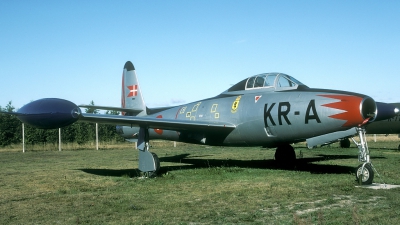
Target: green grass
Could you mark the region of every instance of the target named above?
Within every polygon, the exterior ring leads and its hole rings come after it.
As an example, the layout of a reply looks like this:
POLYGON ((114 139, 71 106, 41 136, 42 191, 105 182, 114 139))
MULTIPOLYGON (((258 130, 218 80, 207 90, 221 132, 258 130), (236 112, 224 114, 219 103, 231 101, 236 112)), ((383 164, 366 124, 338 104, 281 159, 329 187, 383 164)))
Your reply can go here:
MULTIPOLYGON (((137 151, 127 144, 120 147, 104 147, 97 151, 91 147, 87 149, 57 151, 59 147, 52 149, 27 151, 23 153, 14 149, 0 151, 0 224, 397 224, 400 218, 400 189, 382 190, 373 190, 356 187, 354 169, 357 165, 357 149, 353 146, 349 149, 342 149, 336 144, 311 150, 306 149, 303 143, 295 145, 297 156, 302 155, 295 170, 283 170, 276 168, 273 159, 275 149, 219 147, 179 144, 174 148, 170 142, 154 142, 152 151, 158 154, 162 168, 159 177, 152 179, 142 178, 138 170, 137 151)), ((400 184, 400 153, 397 149, 400 139, 389 140, 383 137, 377 142, 369 141, 372 161, 386 183, 400 184)), ((375 176, 375 182, 380 182, 379 178, 375 176)))

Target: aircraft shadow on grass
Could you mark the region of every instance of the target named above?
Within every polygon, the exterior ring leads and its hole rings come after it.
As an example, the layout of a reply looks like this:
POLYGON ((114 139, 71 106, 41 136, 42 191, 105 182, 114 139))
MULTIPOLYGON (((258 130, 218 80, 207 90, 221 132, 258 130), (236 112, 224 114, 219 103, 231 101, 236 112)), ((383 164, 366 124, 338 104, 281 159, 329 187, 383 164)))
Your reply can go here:
MULTIPOLYGON (((260 160, 212 159, 201 158, 207 156, 196 156, 190 157, 190 154, 183 154, 172 156, 159 158, 161 163, 166 162, 187 164, 185 165, 162 166, 158 174, 160 175, 165 174, 170 171, 179 170, 201 168, 231 167, 265 169, 278 170, 286 169, 284 170, 302 171, 309 172, 313 174, 354 174, 356 169, 352 166, 314 164, 317 162, 332 160, 349 159, 357 158, 357 156, 343 155, 318 155, 317 157, 297 159, 296 166, 295 168, 282 168, 277 165, 274 159, 260 160)), ((124 176, 133 177, 141 177, 141 171, 137 169, 124 169, 120 170, 106 169, 78 169, 86 173, 102 176, 109 176, 120 177, 124 176)), ((372 157, 373 159, 384 158, 386 157, 372 157)))
POLYGON ((370 150, 392 150, 396 152, 398 152, 400 149, 397 147, 385 148, 387 147, 369 147, 370 150))

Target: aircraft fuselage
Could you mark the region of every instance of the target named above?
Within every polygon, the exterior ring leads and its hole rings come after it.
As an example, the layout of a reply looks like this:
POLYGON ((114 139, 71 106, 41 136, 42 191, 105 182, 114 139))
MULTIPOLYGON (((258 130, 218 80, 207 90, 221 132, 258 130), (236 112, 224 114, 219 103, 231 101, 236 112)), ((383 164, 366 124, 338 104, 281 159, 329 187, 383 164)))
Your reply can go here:
MULTIPOLYGON (((307 138, 348 128, 360 124, 364 120, 361 110, 362 106, 369 107, 367 101, 374 101, 366 96, 354 93, 323 90, 306 89, 302 91, 286 91, 274 92, 252 91, 246 94, 230 95, 225 94, 212 98, 174 107, 148 116, 158 118, 184 120, 207 121, 216 121, 221 120, 237 125, 236 129, 227 135, 199 132, 180 132, 156 129, 149 129, 150 139, 159 139, 221 145, 276 146, 282 143, 291 143, 303 141, 307 138)), ((132 138, 132 135, 138 132, 138 128, 124 127, 122 135, 126 138, 132 138)))

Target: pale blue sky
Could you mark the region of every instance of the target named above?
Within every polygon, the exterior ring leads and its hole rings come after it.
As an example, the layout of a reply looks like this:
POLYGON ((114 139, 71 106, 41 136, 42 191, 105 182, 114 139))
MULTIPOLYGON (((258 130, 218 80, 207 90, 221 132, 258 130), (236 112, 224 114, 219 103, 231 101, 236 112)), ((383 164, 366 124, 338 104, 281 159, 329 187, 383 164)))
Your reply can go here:
POLYGON ((287 1, 225 1, 221 0, 203 1, 42 1, 0 0, 0 106, 4 107, 11 100, 16 109, 35 99, 54 97, 67 99, 77 104, 88 104, 92 99, 97 105, 120 106, 121 80, 123 66, 128 59, 135 65, 145 101, 151 107, 181 104, 215 96, 246 77, 265 72, 282 72, 291 75, 310 87, 345 90, 367 94, 377 101, 400 102, 399 88, 400 80, 400 1, 323 1, 319 0, 287 1))

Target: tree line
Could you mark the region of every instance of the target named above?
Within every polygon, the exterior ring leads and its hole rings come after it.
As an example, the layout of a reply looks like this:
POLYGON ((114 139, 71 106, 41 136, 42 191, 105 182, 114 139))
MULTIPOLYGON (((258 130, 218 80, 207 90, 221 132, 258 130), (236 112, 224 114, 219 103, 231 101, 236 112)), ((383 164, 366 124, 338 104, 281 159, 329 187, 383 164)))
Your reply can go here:
MULTIPOLYGON (((61 128, 61 138, 63 143, 73 143, 84 144, 95 140, 96 136, 95 123, 77 122, 68 126, 61 128)), ((0 113, 0 146, 5 146, 13 144, 18 144, 22 142, 22 122, 16 118, 16 116, 8 114, 0 113)), ((35 145, 35 144, 58 143, 59 134, 58 129, 39 129, 24 123, 25 143, 35 145)), ((119 142, 124 142, 124 139, 116 133, 115 125, 103 124, 98 124, 98 129, 99 141, 104 142, 108 142, 112 141, 119 142)), ((1 111, 15 112, 15 108, 10 101, 4 108, 0 106, 1 111)), ((99 110, 93 109, 86 109, 85 112, 90 113, 99 114, 99 110)), ((106 111, 105 114, 119 115, 119 111, 106 111)), ((91 101, 90 105, 94 105, 94 101, 91 101)))

